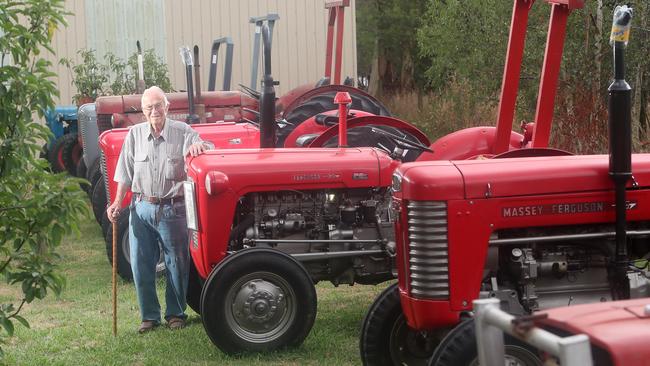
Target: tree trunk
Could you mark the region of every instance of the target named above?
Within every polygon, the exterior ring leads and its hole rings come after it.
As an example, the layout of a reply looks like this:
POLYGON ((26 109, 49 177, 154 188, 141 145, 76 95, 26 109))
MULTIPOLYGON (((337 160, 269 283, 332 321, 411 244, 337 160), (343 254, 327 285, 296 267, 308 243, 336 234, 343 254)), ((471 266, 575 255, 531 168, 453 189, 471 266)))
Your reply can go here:
POLYGON ((642 127, 642 110, 641 105, 645 103, 642 99, 643 91, 642 87, 643 83, 643 68, 642 64, 638 64, 634 71, 633 93, 632 104, 632 119, 631 123, 632 141, 633 150, 637 152, 640 147, 640 135, 642 127))
POLYGON ((385 66, 385 62, 382 51, 379 46, 379 41, 380 40, 376 39, 374 49, 374 58, 372 63, 371 70, 369 78, 368 93, 372 95, 377 98, 380 98, 383 90, 382 85, 382 77, 384 73, 385 66))

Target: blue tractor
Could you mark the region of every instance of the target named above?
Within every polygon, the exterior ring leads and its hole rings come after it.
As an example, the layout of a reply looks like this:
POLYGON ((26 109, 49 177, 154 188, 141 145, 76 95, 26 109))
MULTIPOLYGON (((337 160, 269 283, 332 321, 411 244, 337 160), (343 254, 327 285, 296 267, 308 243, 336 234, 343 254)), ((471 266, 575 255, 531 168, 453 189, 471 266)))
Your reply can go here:
POLYGON ((46 124, 53 135, 44 147, 41 157, 46 158, 49 162, 53 171, 57 173, 65 171, 76 177, 79 162, 81 157, 82 149, 78 139, 78 111, 77 106, 71 105, 69 106, 57 106, 53 109, 49 109, 45 113, 46 124))

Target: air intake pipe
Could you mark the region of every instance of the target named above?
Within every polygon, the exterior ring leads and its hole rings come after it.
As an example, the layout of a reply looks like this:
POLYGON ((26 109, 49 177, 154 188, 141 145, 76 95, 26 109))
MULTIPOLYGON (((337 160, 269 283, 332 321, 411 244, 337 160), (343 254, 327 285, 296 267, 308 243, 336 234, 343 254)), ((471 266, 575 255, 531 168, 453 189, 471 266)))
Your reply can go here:
POLYGON ((271 66, 271 35, 269 27, 265 24, 262 28, 264 67, 264 74, 262 82, 262 91, 259 104, 260 112, 260 147, 265 148, 273 148, 276 144, 275 102, 275 91, 274 86, 280 84, 273 80, 271 66))
POLYGON ((609 86, 608 93, 609 99, 608 103, 609 153, 609 173, 615 185, 616 237, 616 262, 622 277, 627 267, 626 238, 626 184, 632 175, 631 166, 631 87, 625 80, 625 49, 628 43, 632 14, 632 9, 624 5, 616 7, 614 12, 610 43, 613 47, 614 73, 614 82, 609 86))

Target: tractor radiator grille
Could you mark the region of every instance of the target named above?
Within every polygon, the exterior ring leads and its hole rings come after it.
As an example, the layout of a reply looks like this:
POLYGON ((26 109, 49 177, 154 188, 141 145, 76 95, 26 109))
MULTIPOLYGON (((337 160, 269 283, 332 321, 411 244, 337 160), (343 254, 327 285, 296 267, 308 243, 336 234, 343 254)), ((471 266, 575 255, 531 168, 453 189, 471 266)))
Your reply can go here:
POLYGON ((447 216, 447 207, 446 202, 438 201, 410 201, 407 206, 408 225, 410 290, 413 297, 431 299, 449 299, 448 257, 447 216))
POLYGON ((112 201, 110 195, 109 182, 107 170, 107 165, 105 155, 103 151, 101 151, 100 161, 101 167, 102 178, 104 182, 105 186, 105 190, 107 202, 109 205, 112 201))
POLYGON ((99 134, 107 130, 109 130, 113 128, 111 121, 112 115, 101 114, 97 114, 97 123, 99 134))
POLYGON ((88 131, 87 124, 89 123, 89 119, 90 119, 86 114, 78 113, 80 114, 78 120, 78 127, 81 133, 82 141, 82 150, 85 151, 87 150, 87 143, 88 134, 87 129, 88 131))

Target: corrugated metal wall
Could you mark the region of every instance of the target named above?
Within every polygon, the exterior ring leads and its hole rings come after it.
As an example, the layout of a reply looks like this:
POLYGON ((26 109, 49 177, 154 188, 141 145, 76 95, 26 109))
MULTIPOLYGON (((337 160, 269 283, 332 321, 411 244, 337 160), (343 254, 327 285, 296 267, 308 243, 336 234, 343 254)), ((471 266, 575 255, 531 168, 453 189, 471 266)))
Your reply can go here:
MULTIPOLYGON (((201 51, 202 79, 203 89, 207 88, 207 82, 210 48, 214 39, 228 36, 232 37, 235 44, 233 66, 232 87, 236 89, 238 83, 249 85, 254 31, 254 25, 248 22, 250 17, 276 13, 281 17, 275 24, 272 53, 274 79, 281 81, 276 93, 281 94, 299 85, 318 81, 324 72, 327 14, 323 0, 78 0, 66 0, 66 9, 75 15, 67 17, 69 25, 55 34, 53 47, 56 52, 56 56, 47 56, 54 62, 61 94, 59 104, 69 104, 74 93, 69 71, 57 62, 62 57, 77 59, 77 50, 84 48, 95 49, 100 57, 109 51, 124 59, 136 52, 136 40, 140 40, 144 49, 154 48, 168 66, 173 87, 178 90, 186 89, 184 69, 178 50, 182 46, 199 46, 201 51)), ((354 4, 355 0, 351 0, 351 8, 346 8, 343 61, 343 76, 356 76, 356 30, 354 4)), ((219 69, 223 67, 224 51, 219 52, 219 69)), ((223 79, 221 69, 216 82, 219 88, 223 79)))

